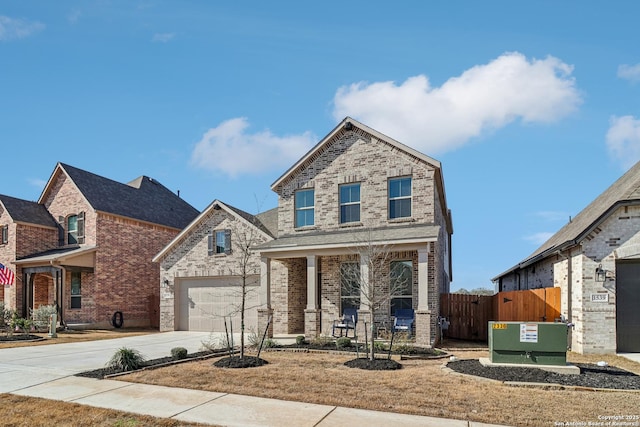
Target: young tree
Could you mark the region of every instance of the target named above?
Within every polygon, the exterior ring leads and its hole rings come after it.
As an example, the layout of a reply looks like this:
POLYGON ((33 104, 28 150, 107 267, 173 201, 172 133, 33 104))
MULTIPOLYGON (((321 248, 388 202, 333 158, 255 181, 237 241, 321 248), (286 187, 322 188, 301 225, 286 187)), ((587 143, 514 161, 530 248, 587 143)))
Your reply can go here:
MULTIPOLYGON (((386 316, 386 311, 391 305, 394 295, 412 295, 412 288, 411 273, 413 269, 409 262, 394 262, 393 251, 390 245, 376 242, 374 238, 375 231, 369 227, 364 232, 354 235, 354 246, 352 250, 356 256, 354 262, 343 263, 340 269, 342 310, 345 306, 363 309, 371 313, 371 322, 365 333, 370 344, 368 358, 373 361, 375 357, 374 345, 375 329, 375 317, 376 313, 386 316)), ((402 306, 402 299, 398 299, 398 305, 402 306)), ((412 298, 407 298, 409 305, 412 298)))

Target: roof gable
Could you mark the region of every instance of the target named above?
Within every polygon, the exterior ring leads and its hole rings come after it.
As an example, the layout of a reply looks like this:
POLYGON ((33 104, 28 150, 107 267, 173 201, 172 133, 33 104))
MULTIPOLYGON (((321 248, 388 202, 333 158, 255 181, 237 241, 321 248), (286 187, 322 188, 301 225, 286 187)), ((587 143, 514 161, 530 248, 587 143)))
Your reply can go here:
POLYGON ((516 266, 497 277, 495 279, 520 267, 531 263, 543 258, 559 249, 576 244, 588 234, 605 219, 620 205, 640 202, 640 162, 638 162, 571 220, 530 255, 516 266))
POLYGON ((40 198, 40 204, 50 191, 59 174, 64 173, 73 183, 94 210, 174 228, 182 229, 194 218, 198 215, 198 211, 182 199, 155 180, 146 176, 142 176, 127 184, 123 184, 63 163, 58 163, 40 198))
POLYGON ((372 137, 397 149, 413 157, 431 165, 436 169, 440 171, 441 166, 440 162, 413 149, 347 116, 327 135, 281 176, 271 185, 272 190, 277 191, 278 186, 283 186, 308 166, 324 152, 337 140, 347 132, 355 132, 372 137))
MULTIPOLYGON (((188 235, 209 217, 210 213, 214 210, 222 209, 242 222, 255 228, 268 240, 272 240, 274 235, 262 222, 258 217, 263 214, 263 219, 270 221, 274 210, 267 211, 262 214, 255 216, 232 206, 224 203, 216 199, 206 208, 187 226, 170 242, 153 258, 152 262, 158 262, 159 260, 182 242, 183 238, 188 235)), ((277 207, 275 210, 277 216, 277 207)))
POLYGON ((58 227, 54 219, 43 205, 38 203, 4 195, 0 195, 0 202, 14 222, 20 222, 55 228, 58 227))

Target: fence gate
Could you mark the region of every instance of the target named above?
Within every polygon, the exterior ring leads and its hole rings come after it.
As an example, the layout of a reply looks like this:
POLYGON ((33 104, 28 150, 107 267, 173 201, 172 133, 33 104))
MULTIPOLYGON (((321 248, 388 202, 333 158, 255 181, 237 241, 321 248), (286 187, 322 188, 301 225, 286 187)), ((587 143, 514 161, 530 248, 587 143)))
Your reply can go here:
POLYGON ((444 336, 457 339, 486 341, 488 338, 488 322, 491 318, 493 310, 493 296, 485 296, 461 294, 441 294, 440 316, 447 318, 450 323, 448 329, 444 332, 444 336))

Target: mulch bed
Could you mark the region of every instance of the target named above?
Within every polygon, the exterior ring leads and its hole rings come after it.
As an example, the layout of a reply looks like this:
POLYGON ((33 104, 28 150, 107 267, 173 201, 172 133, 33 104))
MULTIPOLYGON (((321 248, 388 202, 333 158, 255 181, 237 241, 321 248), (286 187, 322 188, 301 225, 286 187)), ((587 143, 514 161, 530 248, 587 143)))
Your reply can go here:
POLYGON ((610 366, 603 367, 593 364, 578 363, 574 365, 580 368, 580 375, 561 374, 545 371, 540 369, 516 366, 512 367, 492 367, 484 366, 477 360, 458 360, 460 361, 448 362, 447 367, 457 372, 501 381, 557 384, 567 386, 613 389, 640 390, 640 376, 622 369, 610 366))
POLYGON ((351 360, 344 363, 345 366, 352 368, 356 368, 368 370, 396 370, 402 368, 402 364, 401 364, 394 360, 388 359, 377 359, 371 360, 367 358, 359 358, 351 360))
MULTIPOLYGON (((263 351, 284 350, 319 350, 330 351, 351 352, 356 353, 357 350, 360 354, 365 354, 365 347, 363 343, 358 343, 358 348, 353 341, 350 346, 342 347, 338 348, 335 342, 330 342, 322 344, 311 342, 306 342, 303 344, 278 345, 273 347, 263 349, 263 351)), ((413 346, 403 346, 400 351, 396 350, 391 352, 392 355, 423 357, 427 358, 432 357, 441 357, 446 356, 449 354, 439 349, 428 348, 413 346)), ((388 350, 375 350, 376 355, 388 355, 388 350)))
POLYGON ((30 334, 14 334, 12 335, 8 335, 0 336, 0 342, 6 342, 27 341, 34 341, 43 340, 44 338, 36 335, 30 334))
POLYGON ((224 368, 246 368, 262 366, 269 363, 267 361, 261 358, 256 357, 252 356, 246 356, 242 358, 239 356, 232 356, 219 359, 213 363, 214 366, 224 368))

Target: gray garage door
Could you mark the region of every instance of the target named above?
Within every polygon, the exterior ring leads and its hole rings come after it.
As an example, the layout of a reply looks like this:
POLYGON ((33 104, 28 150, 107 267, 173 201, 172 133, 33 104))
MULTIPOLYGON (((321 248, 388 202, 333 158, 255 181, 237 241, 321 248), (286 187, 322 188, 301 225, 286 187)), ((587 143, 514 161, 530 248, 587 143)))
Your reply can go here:
MULTIPOLYGON (((176 305, 176 317, 179 330, 186 330, 208 332, 224 332, 225 328, 224 319, 232 319, 234 332, 238 332, 240 328, 241 279, 233 277, 225 278, 206 278, 180 279, 178 284, 179 290, 176 305)), ((246 332, 252 327, 257 329, 257 310, 259 295, 258 277, 252 277, 248 282, 247 290, 245 318, 246 332)))
POLYGON ((640 352, 640 262, 637 260, 630 261, 620 260, 616 262, 616 302, 617 352, 640 352))

